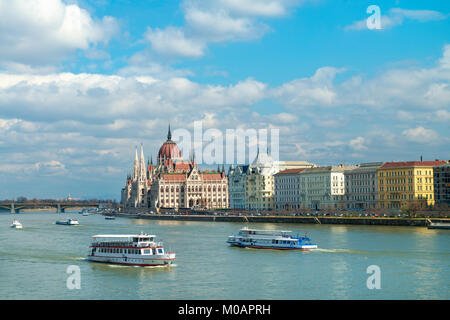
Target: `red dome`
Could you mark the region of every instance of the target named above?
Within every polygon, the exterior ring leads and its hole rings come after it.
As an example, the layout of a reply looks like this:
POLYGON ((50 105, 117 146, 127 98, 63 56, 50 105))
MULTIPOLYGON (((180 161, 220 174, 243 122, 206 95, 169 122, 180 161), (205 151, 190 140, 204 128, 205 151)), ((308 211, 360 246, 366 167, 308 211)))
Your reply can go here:
POLYGON ((158 159, 164 159, 162 158, 169 159, 178 159, 182 157, 181 152, 176 143, 170 140, 167 140, 161 147, 158 154, 158 159))

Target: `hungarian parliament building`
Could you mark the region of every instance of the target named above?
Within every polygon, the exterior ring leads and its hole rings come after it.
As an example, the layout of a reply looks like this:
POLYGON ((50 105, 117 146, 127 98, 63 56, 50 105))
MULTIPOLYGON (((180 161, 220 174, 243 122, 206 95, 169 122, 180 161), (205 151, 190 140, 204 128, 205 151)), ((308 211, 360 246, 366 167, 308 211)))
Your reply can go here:
POLYGON ((141 146, 139 159, 137 147, 132 173, 127 178, 125 187, 122 189, 121 202, 125 210, 129 209, 156 210, 167 208, 175 209, 182 208, 215 208, 220 209, 229 207, 228 190, 228 179, 223 168, 217 172, 199 171, 194 155, 189 161, 184 160, 177 144, 171 140, 171 132, 169 127, 167 139, 159 149, 156 165, 149 161, 145 163, 143 147, 141 146))

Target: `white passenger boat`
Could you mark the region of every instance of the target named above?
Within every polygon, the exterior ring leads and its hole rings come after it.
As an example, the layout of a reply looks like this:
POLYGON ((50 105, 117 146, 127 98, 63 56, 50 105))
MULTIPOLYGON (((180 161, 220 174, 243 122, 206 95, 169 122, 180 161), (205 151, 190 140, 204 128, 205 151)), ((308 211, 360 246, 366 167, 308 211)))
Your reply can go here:
POLYGON ((67 220, 62 220, 56 221, 56 224, 61 225, 79 225, 79 224, 78 220, 70 218, 67 220))
POLYGON ((290 235, 291 231, 263 230, 250 229, 246 227, 243 227, 238 234, 229 236, 227 241, 231 246, 246 247, 261 249, 297 250, 307 251, 318 248, 316 244, 312 244, 310 239, 307 235, 303 236, 295 235, 297 236, 290 235))
POLYGON ((166 252, 163 246, 162 242, 155 242, 156 235, 141 234, 137 235, 96 235, 92 236, 93 239, 88 256, 88 260, 96 262, 100 262, 112 264, 139 266, 169 266, 174 263, 176 254, 172 252, 166 252))
POLYGON ((428 225, 428 229, 450 229, 450 223, 440 222, 432 222, 428 225))
POLYGON ((12 228, 18 229, 22 229, 23 227, 21 223, 17 220, 13 220, 11 225, 9 226, 12 228))

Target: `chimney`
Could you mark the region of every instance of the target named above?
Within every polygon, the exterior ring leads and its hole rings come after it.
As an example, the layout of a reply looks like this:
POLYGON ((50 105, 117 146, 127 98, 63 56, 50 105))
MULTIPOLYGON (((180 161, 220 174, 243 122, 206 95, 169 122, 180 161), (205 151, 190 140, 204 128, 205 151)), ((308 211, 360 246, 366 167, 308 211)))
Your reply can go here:
POLYGON ((423 159, 422 155, 421 154, 420 160, 422 163, 423 159))

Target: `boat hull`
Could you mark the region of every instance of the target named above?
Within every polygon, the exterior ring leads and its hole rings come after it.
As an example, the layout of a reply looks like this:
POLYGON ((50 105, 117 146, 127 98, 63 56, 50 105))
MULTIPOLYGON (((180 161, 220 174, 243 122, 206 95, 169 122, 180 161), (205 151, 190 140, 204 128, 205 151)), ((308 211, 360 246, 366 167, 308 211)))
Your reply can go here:
POLYGON ((64 225, 75 226, 80 224, 78 223, 73 223, 61 222, 56 222, 55 224, 60 225, 64 225))
POLYGON ((264 246, 255 244, 251 244, 234 242, 227 242, 232 246, 246 248, 260 249, 264 249, 285 250, 290 250, 305 251, 309 251, 315 249, 317 249, 317 245, 313 245, 313 244, 309 245, 291 246, 264 246))
POLYGON ((175 263, 175 253, 168 253, 170 254, 159 255, 152 257, 147 257, 143 258, 139 257, 130 257, 108 256, 104 256, 88 255, 88 260, 94 262, 98 262, 102 263, 122 265, 135 266, 143 266, 141 267, 150 266, 169 266, 175 263))
POLYGON ((450 224, 444 224, 438 225, 440 224, 436 224, 434 225, 430 225, 429 224, 428 229, 450 229, 450 224))

